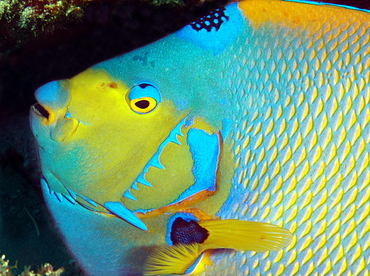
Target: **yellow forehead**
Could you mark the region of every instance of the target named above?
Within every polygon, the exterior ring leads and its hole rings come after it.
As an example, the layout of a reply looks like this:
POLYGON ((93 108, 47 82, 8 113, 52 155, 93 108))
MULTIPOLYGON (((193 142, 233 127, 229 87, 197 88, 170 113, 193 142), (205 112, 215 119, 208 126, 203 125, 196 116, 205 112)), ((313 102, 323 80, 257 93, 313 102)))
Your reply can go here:
POLYGON ((106 123, 110 119, 117 116, 120 117, 125 113, 130 111, 126 101, 125 96, 128 90, 128 87, 120 81, 112 79, 109 74, 102 70, 89 69, 71 79, 71 101, 68 107, 68 110, 73 117, 87 124, 101 122, 106 123))
POLYGON ((132 184, 169 134, 185 115, 178 113, 170 100, 164 100, 151 112, 147 114, 139 114, 133 111, 129 106, 127 94, 130 88, 119 80, 113 79, 109 74, 102 70, 90 69, 71 79, 70 93, 71 99, 68 108, 68 117, 78 120, 78 128, 61 149, 60 155, 67 155, 70 161, 65 167, 65 185, 78 193, 83 194, 100 203, 108 201, 119 201, 123 194, 132 184), (88 167, 86 171, 76 169, 88 167), (69 177, 73 171, 74 179, 69 177), (74 158, 70 155, 72 151, 74 158))

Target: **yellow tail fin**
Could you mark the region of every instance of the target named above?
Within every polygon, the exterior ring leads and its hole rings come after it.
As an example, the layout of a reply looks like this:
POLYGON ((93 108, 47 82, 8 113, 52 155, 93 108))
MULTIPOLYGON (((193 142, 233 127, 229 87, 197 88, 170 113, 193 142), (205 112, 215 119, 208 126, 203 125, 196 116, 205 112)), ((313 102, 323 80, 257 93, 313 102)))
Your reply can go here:
POLYGON ((204 245, 210 248, 227 248, 243 251, 254 251, 258 252, 273 251, 279 250, 287 246, 291 243, 293 236, 288 230, 272 224, 258 222, 244 221, 233 219, 229 219, 225 220, 218 220, 200 221, 198 222, 200 226, 208 230, 210 236, 204 241, 204 245))
POLYGON ((184 274, 188 268, 192 266, 202 252, 203 251, 200 247, 200 244, 195 243, 186 245, 184 244, 180 244, 173 246, 167 246, 161 247, 155 250, 148 258, 144 267, 143 275, 157 275, 180 274, 184 274))

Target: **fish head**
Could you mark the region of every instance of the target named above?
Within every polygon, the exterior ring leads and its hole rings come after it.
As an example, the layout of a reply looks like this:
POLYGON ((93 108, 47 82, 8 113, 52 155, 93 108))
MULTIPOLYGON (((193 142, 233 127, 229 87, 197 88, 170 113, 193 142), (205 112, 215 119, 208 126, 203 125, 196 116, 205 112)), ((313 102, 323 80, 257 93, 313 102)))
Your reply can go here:
MULTIPOLYGON (((41 182, 46 202, 70 251, 89 275, 136 275, 142 268, 145 257, 153 247, 174 243, 171 234, 182 227, 175 224, 178 216, 193 219, 213 219, 229 195, 235 166, 232 139, 228 135, 232 126, 230 102, 232 95, 220 82, 223 63, 215 57, 225 43, 215 43, 213 33, 206 32, 204 37, 198 37, 198 32, 191 26, 178 33, 173 34, 144 47, 100 63, 68 80, 53 81, 39 88, 35 95, 38 102, 31 109, 31 126, 38 145, 39 158, 43 176, 41 182), (200 41, 213 41, 198 45, 200 41), (115 272, 107 273, 107 269, 115 272)), ((224 30, 226 40, 237 37, 224 30)), ((230 26, 240 26, 230 20, 230 26)))
POLYGON ((104 68, 91 68, 68 80, 54 81, 44 85, 36 91, 37 104, 33 105, 31 113, 31 126, 38 143, 40 160, 43 175, 51 190, 58 196, 63 196, 76 201, 86 209, 116 216, 143 230, 148 229, 141 219, 200 205, 213 206, 208 212, 215 213, 226 197, 216 196, 218 204, 209 204, 207 200, 218 193, 218 179, 222 140, 220 132, 190 109, 180 108, 167 96, 171 93, 161 93, 160 85, 144 79, 124 81, 113 77, 104 68))

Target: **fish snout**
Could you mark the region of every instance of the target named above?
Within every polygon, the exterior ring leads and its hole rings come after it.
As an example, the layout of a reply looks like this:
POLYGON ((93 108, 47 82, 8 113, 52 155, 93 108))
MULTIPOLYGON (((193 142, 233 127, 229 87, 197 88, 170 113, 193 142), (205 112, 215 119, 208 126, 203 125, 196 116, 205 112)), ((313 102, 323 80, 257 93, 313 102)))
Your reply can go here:
POLYGON ((37 103, 32 106, 33 111, 39 116, 43 118, 43 123, 48 125, 55 122, 59 116, 65 116, 65 112, 66 108, 70 101, 70 93, 68 89, 70 85, 68 80, 63 80, 61 81, 54 81, 47 83, 40 87, 36 90, 35 95, 37 103))
POLYGON ((75 119, 70 117, 68 113, 68 106, 71 100, 70 85, 69 80, 62 80, 60 81, 52 81, 42 86, 36 90, 35 95, 37 103, 32 106, 33 127, 34 130, 41 128, 48 132, 48 137, 57 142, 65 141, 68 138, 75 132, 78 126, 78 121, 75 119))

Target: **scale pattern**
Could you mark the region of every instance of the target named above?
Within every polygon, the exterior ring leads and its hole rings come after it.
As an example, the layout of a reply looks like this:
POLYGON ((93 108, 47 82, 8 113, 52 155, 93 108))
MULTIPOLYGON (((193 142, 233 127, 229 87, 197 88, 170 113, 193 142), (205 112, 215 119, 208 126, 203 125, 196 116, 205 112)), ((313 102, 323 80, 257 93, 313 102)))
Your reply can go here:
MULTIPOLYGON (((254 33, 245 34, 246 43, 239 41, 230 52, 236 54, 224 65, 232 71, 240 82, 230 82, 234 105, 239 112, 234 114, 235 128, 233 135, 237 168, 229 200, 219 212, 220 218, 234 218, 275 223, 290 230, 296 235, 289 248, 276 252, 256 253, 252 252, 221 255, 214 259, 219 265, 210 267, 204 275, 354 275, 368 276, 370 259, 370 88, 370 49, 369 22, 361 24, 354 17, 352 22, 335 24, 335 19, 315 31, 311 38, 281 29, 260 29, 254 33), (237 45, 250 45, 243 48, 237 45), (340 31, 344 24, 345 31, 340 31), (242 63, 237 61, 243 57, 242 63)), ((228 78, 227 74, 221 74, 221 78, 228 78)))

